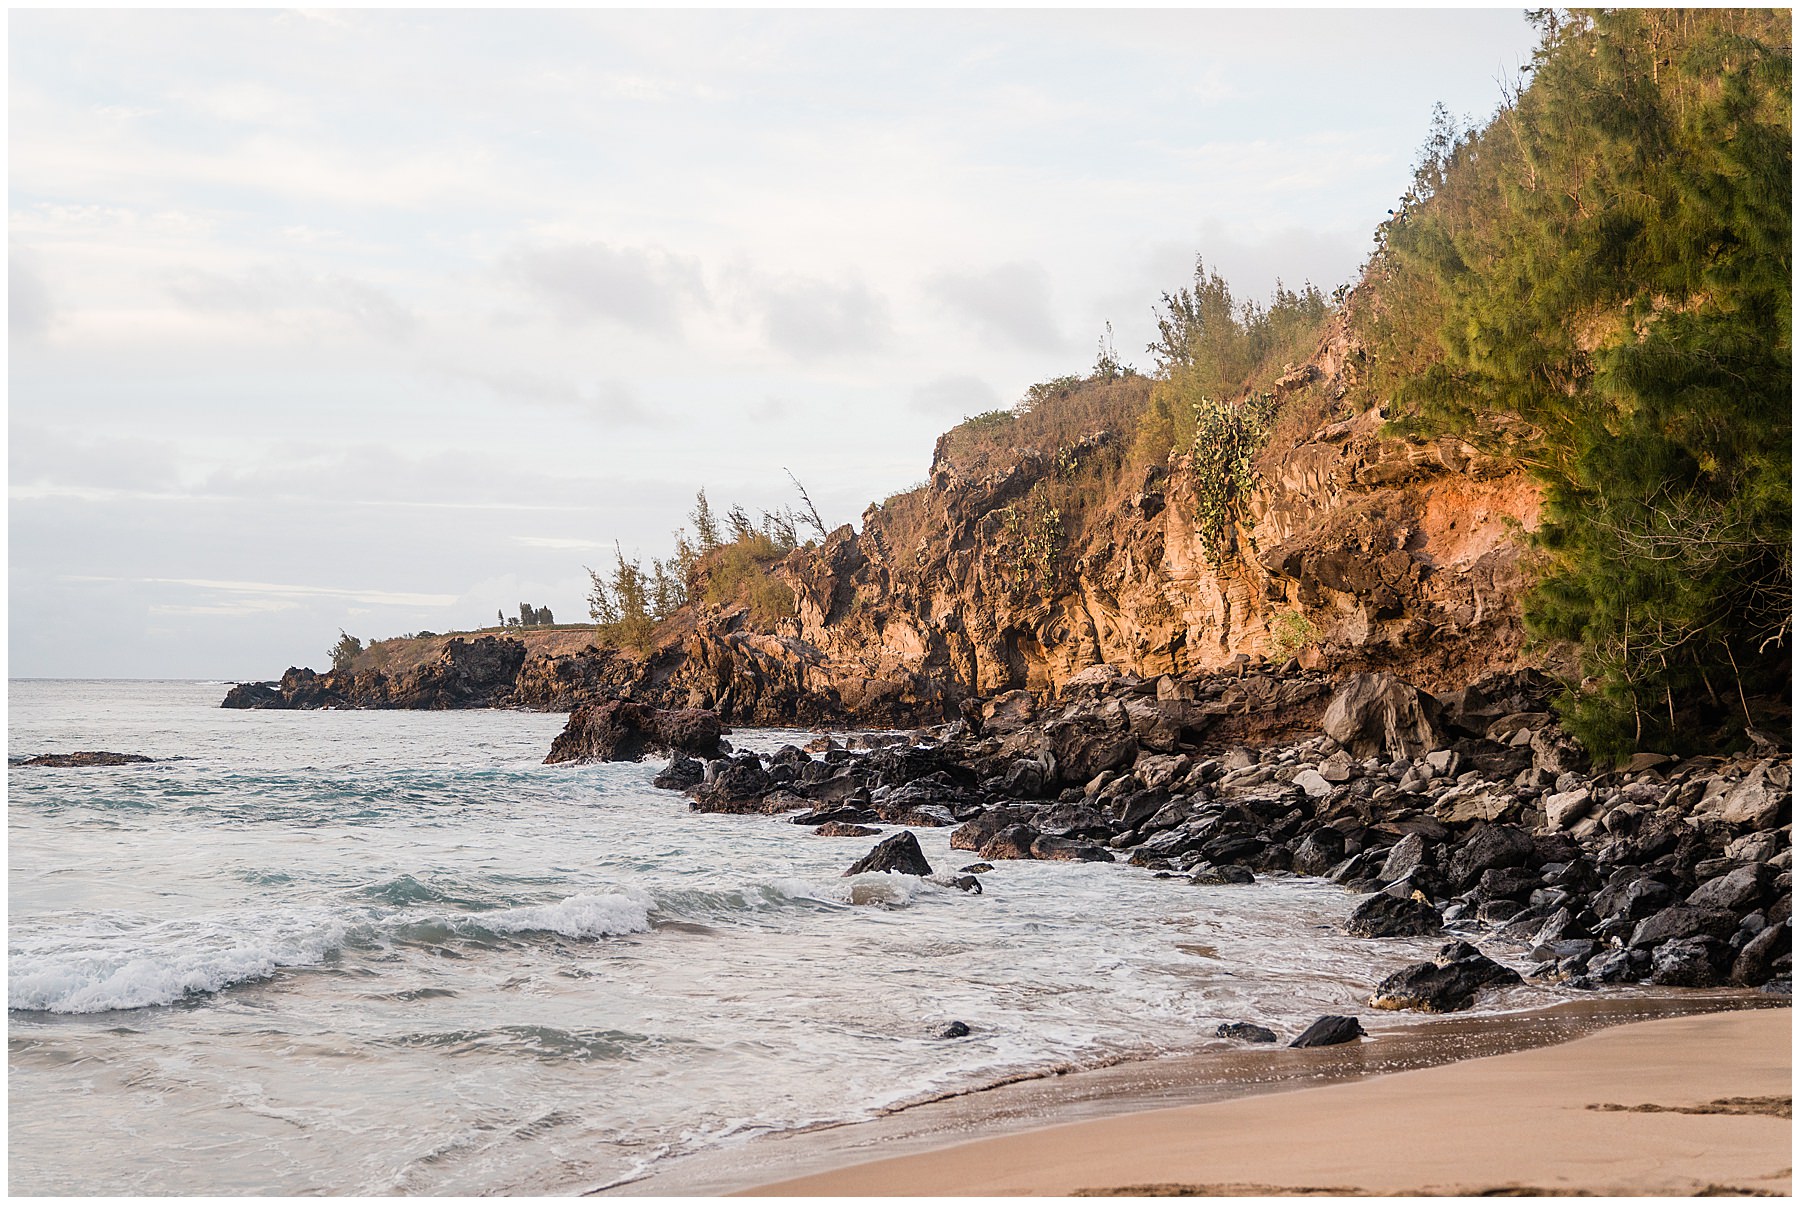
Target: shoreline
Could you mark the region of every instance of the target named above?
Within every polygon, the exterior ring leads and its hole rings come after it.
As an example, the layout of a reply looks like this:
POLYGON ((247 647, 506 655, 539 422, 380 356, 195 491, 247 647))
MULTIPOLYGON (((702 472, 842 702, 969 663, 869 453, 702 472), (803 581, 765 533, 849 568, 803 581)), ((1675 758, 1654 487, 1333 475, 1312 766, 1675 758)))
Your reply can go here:
POLYGON ((1194 1104, 1115 1110, 1106 1115, 987 1136, 965 1136, 922 1149, 858 1160, 737 1190, 736 1195, 812 1196, 1177 1195, 1792 1195, 1792 1010, 1748 1007, 1610 1024, 1564 1042, 1482 1054, 1432 1066, 1376 1070, 1325 1085, 1301 1083, 1194 1104))
MULTIPOLYGON (((876 1195, 904 1190, 801 1186, 915 1158, 931 1161, 964 1146, 1011 1141, 1028 1135, 1185 1108, 1234 1105, 1333 1087, 1352 1087, 1426 1069, 1439 1069, 1512 1053, 1556 1047, 1615 1028, 1668 1019, 1774 1011, 1787 1023, 1792 1014, 1785 999, 1742 990, 1659 992, 1653 990, 1573 999, 1538 1009, 1483 1015, 1457 1014, 1427 1019, 1389 1014, 1361 1015, 1370 1037, 1361 1042, 1306 1051, 1221 1042, 1195 1052, 1122 1061, 1097 1068, 1054 1069, 890 1109, 873 1117, 764 1134, 736 1145, 688 1154, 636 1177, 592 1188, 585 1195, 643 1196, 806 1194, 876 1195)), ((983 1195, 1004 1191, 976 1181, 959 1189, 908 1188, 903 1195, 983 1195)))

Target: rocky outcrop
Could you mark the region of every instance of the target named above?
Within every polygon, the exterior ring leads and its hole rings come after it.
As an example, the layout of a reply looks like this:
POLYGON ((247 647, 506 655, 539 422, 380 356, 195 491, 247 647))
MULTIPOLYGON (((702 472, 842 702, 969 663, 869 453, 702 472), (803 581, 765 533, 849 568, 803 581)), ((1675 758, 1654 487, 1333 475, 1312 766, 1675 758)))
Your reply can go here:
POLYGON ((1786 984, 1791 976, 1791 757, 1781 755, 1690 758, 1645 757, 1623 770, 1568 769, 1572 745, 1541 705, 1546 684, 1508 672, 1436 696, 1447 746, 1415 758, 1381 751, 1359 758, 1321 730, 1326 690, 1321 675, 1260 669, 1146 679, 1110 669, 1073 678, 1058 696, 1013 709, 1007 721, 978 729, 963 720, 930 728, 715 758, 667 777, 686 786, 694 810, 752 815, 786 814, 797 824, 953 825, 950 848, 976 851, 993 876, 1020 860, 1117 858, 1178 884, 1224 889, 1294 873, 1321 877, 1358 896, 1346 928, 1368 937, 1446 933, 1453 941, 1433 960, 1384 983, 1370 977, 1378 1006, 1450 1010, 1517 973, 1582 989, 1643 980, 1677 986, 1786 984), (1552 801, 1576 793, 1588 799, 1579 819, 1548 820, 1552 801), (1312 698, 1300 721, 1285 699, 1312 698), (1482 942, 1479 956, 1456 943, 1482 942))
POLYGON ((785 635, 818 655, 808 666, 812 678, 851 684, 838 700, 853 715, 869 704, 866 683, 890 683, 889 716, 905 708, 920 721, 953 716, 955 703, 1020 689, 1051 695, 1090 666, 1104 665, 1147 677, 1222 668, 1256 656, 1342 670, 1396 668, 1426 687, 1466 682, 1489 670, 1512 668, 1522 642, 1519 611, 1521 535, 1537 522, 1538 492, 1523 475, 1455 440, 1417 442, 1385 437, 1379 409, 1345 417, 1336 409, 1358 372, 1361 352, 1340 322, 1308 363, 1277 386, 1285 419, 1259 462, 1259 482, 1220 556, 1203 540, 1198 521, 1203 489, 1184 457, 1131 478, 1122 448, 1130 432, 1104 429, 1004 457, 959 455, 950 437, 941 441, 926 485, 865 511, 861 532, 840 527, 815 552, 794 554, 784 569, 795 591, 797 616, 785 635), (1019 546, 1032 495, 1076 468, 1086 466, 1093 493, 1079 516, 1065 515, 1029 567, 1019 546))
POLYGON ((45 754, 19 760, 12 764, 31 767, 58 768, 81 768, 118 766, 153 763, 154 759, 144 755, 99 751, 83 751, 65 754, 45 754))
POLYGON ((612 699, 598 704, 582 704, 572 713, 562 732, 555 739, 544 763, 634 761, 653 753, 716 758, 722 754, 721 738, 727 730, 714 712, 699 709, 659 710, 644 704, 612 699))
MULTIPOLYGON (((435 661, 399 673, 290 670, 277 687, 246 683, 226 698, 230 707, 521 707, 560 711, 603 698, 716 710, 729 724, 913 725, 957 718, 999 732, 1095 669, 1175 682, 1197 673, 1285 663, 1340 674, 1389 670, 1433 690, 1518 666, 1522 538, 1537 524, 1538 492, 1522 474, 1456 440, 1417 441, 1388 437, 1381 410, 1344 413, 1363 356, 1340 319, 1307 361, 1276 383, 1276 431, 1257 463, 1257 483, 1219 540, 1206 535, 1207 489, 1187 456, 1144 467, 1128 451, 1150 384, 1144 377, 1090 386, 1103 401, 1016 444, 972 445, 948 433, 938 444, 926 484, 867 509, 859 531, 846 524, 778 568, 794 599, 794 617, 757 631, 743 611, 684 610, 667 645, 644 657, 609 649, 526 655, 512 638, 449 639, 435 661)), ((1361 736, 1346 738, 1354 756, 1367 756, 1372 741, 1409 758, 1437 744, 1437 718, 1396 698, 1361 736)), ((1098 766, 1117 750, 1120 721, 1089 750, 1066 749, 1062 764, 1098 766)), ((1473 698, 1453 709, 1450 727, 1501 717, 1473 698)), ((1180 715, 1153 739, 1170 748, 1183 737, 1180 715)))
POLYGON ((310 669, 290 668, 274 688, 265 683, 238 684, 228 693, 221 706, 231 708, 302 709, 337 708, 397 708, 436 710, 498 706, 515 688, 525 657, 525 646, 518 640, 487 636, 474 639, 447 639, 436 657, 404 673, 391 676, 378 670, 334 670, 321 674, 310 669))

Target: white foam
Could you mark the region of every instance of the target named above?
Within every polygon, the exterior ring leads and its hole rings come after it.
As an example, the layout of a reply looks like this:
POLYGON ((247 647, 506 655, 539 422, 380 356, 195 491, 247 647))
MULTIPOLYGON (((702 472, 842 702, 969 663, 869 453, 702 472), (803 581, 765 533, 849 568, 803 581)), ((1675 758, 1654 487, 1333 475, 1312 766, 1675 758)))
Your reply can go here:
POLYGON ((472 919, 483 928, 496 933, 548 932, 575 939, 602 937, 649 931, 649 916, 652 900, 646 893, 633 891, 613 894, 580 893, 552 904, 517 907, 478 915, 472 919))
POLYGON ((268 978, 282 968, 316 965, 343 943, 345 930, 342 924, 328 923, 292 927, 285 934, 277 927, 250 925, 228 928, 212 922, 170 923, 86 943, 86 948, 34 951, 15 949, 9 953, 8 1008, 59 1013, 94 1013, 171 1004, 192 994, 215 992, 233 984, 268 978))
POLYGON ((920 891, 922 880, 914 876, 894 873, 869 872, 849 877, 821 882, 790 878, 777 880, 766 885, 766 889, 777 892, 790 898, 844 905, 879 905, 893 907, 903 907, 911 904, 920 891))

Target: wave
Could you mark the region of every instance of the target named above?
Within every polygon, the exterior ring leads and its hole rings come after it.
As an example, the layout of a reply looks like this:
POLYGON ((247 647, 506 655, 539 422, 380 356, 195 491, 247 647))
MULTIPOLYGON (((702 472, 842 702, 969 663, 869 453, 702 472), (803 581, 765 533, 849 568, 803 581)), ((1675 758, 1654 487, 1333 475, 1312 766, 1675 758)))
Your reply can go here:
POLYGON ((489 1054, 523 1056, 548 1061, 609 1061, 636 1058, 667 1043, 667 1039, 627 1031, 604 1029, 567 1030, 549 1026, 517 1025, 485 1029, 413 1034, 391 1040, 391 1044, 415 1048, 443 1050, 451 1054, 489 1054))
POLYGON ((8 1009, 69 1014, 97 1013, 172 1004, 191 997, 214 993, 235 984, 271 978, 278 970, 322 964, 344 945, 350 927, 338 919, 286 927, 263 918, 227 928, 215 923, 157 925, 119 940, 89 938, 87 948, 31 950, 13 949, 9 954, 8 1009))
POLYGON ((16 942, 8 955, 8 1009, 78 1015, 174 1004, 248 982, 270 979, 281 971, 322 965, 348 946, 374 946, 391 939, 431 944, 514 935, 551 934, 573 939, 596 939, 650 930, 650 896, 628 891, 620 894, 578 894, 553 903, 480 912, 420 917, 412 911, 359 916, 340 913, 299 917, 256 912, 227 917, 137 925, 112 917, 89 917, 86 930, 16 942))
MULTIPOLYGON (((907 875, 869 874, 823 882, 792 878, 732 888, 667 888, 580 892, 552 902, 497 907, 403 873, 356 891, 369 904, 301 915, 260 911, 146 925, 118 915, 89 916, 80 930, 16 940, 9 958, 8 1009, 77 1015, 167 1005, 328 962, 343 949, 380 947, 392 942, 416 946, 497 945, 542 935, 587 942, 653 931, 659 925, 744 921, 765 910, 788 908, 831 910, 860 906, 906 908, 932 886, 907 875)), ((245 871, 250 881, 281 882, 287 875, 245 871)))
POLYGON ((652 900, 648 894, 636 890, 613 894, 578 894, 552 904, 517 907, 481 914, 470 922, 471 927, 498 934, 552 933, 575 939, 615 936, 648 931, 651 927, 649 916, 652 900))

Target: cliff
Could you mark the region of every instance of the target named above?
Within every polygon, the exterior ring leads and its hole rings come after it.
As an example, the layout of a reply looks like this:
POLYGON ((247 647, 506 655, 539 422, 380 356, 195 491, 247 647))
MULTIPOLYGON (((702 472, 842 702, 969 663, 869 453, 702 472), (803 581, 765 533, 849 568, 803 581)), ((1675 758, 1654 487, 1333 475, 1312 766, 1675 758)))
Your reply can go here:
POLYGON ((1422 685, 1447 688, 1517 664, 1523 639, 1517 599, 1525 584, 1523 535, 1537 524, 1539 494, 1522 473, 1455 440, 1419 441, 1383 438, 1380 408, 1344 414, 1361 352, 1339 319, 1308 362, 1284 374, 1275 387, 1277 433, 1257 460, 1257 483, 1228 527, 1221 552, 1208 547, 1199 518, 1207 506, 1191 455, 1135 471, 1124 449, 1127 431, 1098 429, 1057 445, 960 458, 941 440, 928 485, 866 512, 861 533, 842 527, 815 553, 796 553, 785 567, 796 592, 798 617, 788 634, 814 655, 848 701, 882 682, 925 707, 1017 689, 1052 693, 1085 667, 1104 663, 1145 677, 1227 666, 1242 657, 1262 657, 1335 672, 1394 667, 1422 685), (1104 462, 1085 478, 1096 494, 1076 517, 1061 509, 1051 538, 1034 550, 1016 517, 1033 492, 1087 461, 1104 462))
POLYGON ((1221 506, 1189 454, 1146 464, 1130 441, 1152 385, 1138 376, 1069 384, 1017 421, 996 415, 962 425, 939 440, 927 484, 867 509, 860 532, 844 525, 816 547, 795 551, 776 571, 793 591, 795 617, 757 631, 745 610, 688 608, 649 656, 585 647, 578 631, 376 644, 347 672, 290 671, 279 686, 235 690, 227 706, 516 707, 566 711, 585 701, 611 697, 718 710, 728 723, 906 725, 954 717, 963 702, 1021 690, 1048 697, 1090 665, 1155 678, 1261 660, 1335 673, 1389 668, 1426 687, 1445 689, 1521 664, 1524 534, 1536 526, 1540 494, 1521 472, 1454 439, 1426 441, 1384 437, 1382 409, 1351 407, 1364 356, 1340 314, 1306 362, 1283 373, 1268 396, 1274 432, 1256 460, 1252 487, 1209 529, 1221 506))

